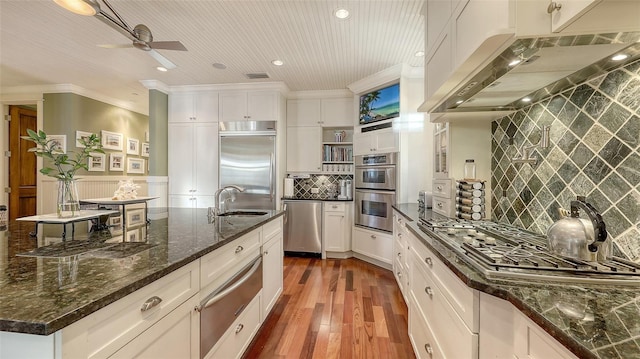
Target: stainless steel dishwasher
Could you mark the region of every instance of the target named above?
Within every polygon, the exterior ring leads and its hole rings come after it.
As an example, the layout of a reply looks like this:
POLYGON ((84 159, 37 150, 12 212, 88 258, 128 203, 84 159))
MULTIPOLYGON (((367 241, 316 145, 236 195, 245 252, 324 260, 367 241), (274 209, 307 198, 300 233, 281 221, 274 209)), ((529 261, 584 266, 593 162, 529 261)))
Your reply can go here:
POLYGON ((321 256, 322 248, 322 202, 310 200, 285 200, 283 206, 285 212, 284 223, 284 252, 288 255, 298 255, 321 256))

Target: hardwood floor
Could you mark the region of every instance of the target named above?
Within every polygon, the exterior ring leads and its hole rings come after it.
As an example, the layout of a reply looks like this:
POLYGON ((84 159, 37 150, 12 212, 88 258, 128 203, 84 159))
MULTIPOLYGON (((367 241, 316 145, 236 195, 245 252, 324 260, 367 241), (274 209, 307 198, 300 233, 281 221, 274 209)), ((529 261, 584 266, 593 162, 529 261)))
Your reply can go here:
POLYGON ((407 333, 407 309, 399 289, 391 272, 354 258, 344 260, 284 257, 284 290, 275 307, 243 358, 415 358, 407 333))

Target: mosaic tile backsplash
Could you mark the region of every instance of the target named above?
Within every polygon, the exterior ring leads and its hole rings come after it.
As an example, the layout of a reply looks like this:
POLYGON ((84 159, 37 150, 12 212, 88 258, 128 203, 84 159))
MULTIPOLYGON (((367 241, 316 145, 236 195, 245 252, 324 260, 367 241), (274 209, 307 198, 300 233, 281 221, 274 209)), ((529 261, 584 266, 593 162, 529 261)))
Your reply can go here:
POLYGON ((296 178, 294 181, 294 192, 295 198, 302 199, 331 199, 340 194, 339 180, 352 180, 352 190, 353 188, 353 175, 319 175, 313 174, 308 178, 296 178), (319 188, 319 193, 316 194, 312 193, 312 188, 319 188))
POLYGON ((582 195, 602 214, 609 233, 615 244, 615 254, 623 254, 635 261, 640 261, 640 60, 576 86, 564 92, 534 104, 492 123, 492 202, 493 220, 512 224, 545 235, 549 226, 559 218, 558 208, 569 208, 570 201, 582 195), (545 125, 550 125, 550 146, 545 149, 537 148, 534 154, 538 159, 537 164, 512 164, 511 159, 519 156, 522 147, 538 143, 545 125))

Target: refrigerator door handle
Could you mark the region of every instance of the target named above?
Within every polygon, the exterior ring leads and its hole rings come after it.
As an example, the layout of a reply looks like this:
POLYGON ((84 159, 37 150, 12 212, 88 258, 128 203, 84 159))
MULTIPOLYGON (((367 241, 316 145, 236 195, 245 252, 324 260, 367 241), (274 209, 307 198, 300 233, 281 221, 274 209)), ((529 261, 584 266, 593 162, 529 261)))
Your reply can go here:
POLYGON ((269 174, 269 178, 270 198, 272 203, 274 200, 274 190, 275 190, 273 186, 273 166, 274 168, 273 154, 270 154, 270 159, 269 174))
POLYGON ((284 212, 283 225, 284 226, 288 221, 287 203, 283 203, 283 204, 282 208, 284 212))

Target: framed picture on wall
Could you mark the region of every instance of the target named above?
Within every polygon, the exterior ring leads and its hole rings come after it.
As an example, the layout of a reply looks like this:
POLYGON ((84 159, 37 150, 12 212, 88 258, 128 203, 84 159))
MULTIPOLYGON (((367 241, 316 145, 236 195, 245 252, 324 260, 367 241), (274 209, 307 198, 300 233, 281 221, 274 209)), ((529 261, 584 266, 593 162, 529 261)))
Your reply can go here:
POLYGON ((47 140, 52 142, 53 147, 58 151, 64 153, 66 153, 66 135, 47 135, 47 140))
POLYGON ((147 142, 143 143, 142 142, 141 152, 141 156, 145 157, 149 157, 150 153, 149 143, 145 143, 147 142))
POLYGON ((138 139, 130 138, 128 138, 127 141, 127 154, 139 155, 139 143, 140 143, 138 139))
POLYGON ((127 226, 135 226, 144 223, 145 217, 144 219, 145 215, 144 209, 131 209, 133 210, 128 210, 126 211, 127 219, 127 226))
POLYGON ((105 171, 106 167, 106 155, 101 153, 90 153, 91 157, 88 158, 88 171, 105 171))
POLYGON ((127 235, 125 241, 128 242, 136 242, 140 241, 139 232, 138 228, 134 230, 131 230, 127 232, 127 235))
POLYGON ((122 153, 111 153, 110 156, 110 165, 109 167, 110 171, 124 171, 124 154, 122 153))
POLYGON ((136 158, 128 158, 128 162, 127 171, 128 173, 139 174, 144 174, 144 165, 145 161, 144 159, 136 158))
POLYGON ((113 150, 117 150, 122 151, 123 147, 123 136, 121 133, 117 133, 103 130, 101 132, 103 149, 113 150))
POLYGON ((82 148, 86 147, 79 141, 82 139, 88 140, 88 138, 94 133, 82 131, 76 131, 76 142, 75 147, 78 148, 82 148))
POLYGON ((108 222, 109 229, 111 234, 113 235, 117 235, 122 233, 122 215, 118 216, 109 217, 108 222))

